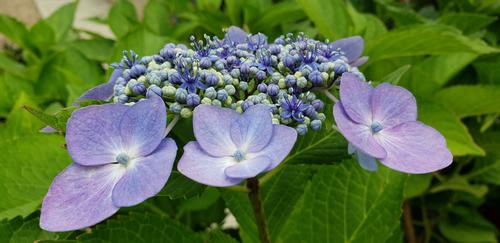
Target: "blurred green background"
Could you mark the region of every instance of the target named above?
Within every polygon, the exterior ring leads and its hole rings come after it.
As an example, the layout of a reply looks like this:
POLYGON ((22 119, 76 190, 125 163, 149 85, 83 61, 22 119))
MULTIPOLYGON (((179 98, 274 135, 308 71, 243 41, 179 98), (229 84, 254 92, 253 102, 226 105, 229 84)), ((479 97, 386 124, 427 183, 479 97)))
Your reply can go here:
MULTIPOLYGON (((415 242, 497 242, 500 222, 500 56, 498 46, 500 38, 500 2, 495 0, 375 0, 293 0, 283 1, 261 0, 202 0, 184 1, 152 0, 142 5, 142 13, 129 1, 115 1, 105 17, 95 17, 85 20, 101 27, 83 29, 73 25, 75 14, 85 0, 65 5, 46 18, 26 25, 14 16, 0 15, 0 32, 2 36, 0 58, 0 195, 0 242, 32 242, 36 239, 74 239, 77 233, 54 234, 38 230, 38 208, 54 176, 71 161, 62 147, 65 142, 63 136, 38 134, 43 124, 23 109, 24 104, 38 108, 52 114, 68 106, 86 90, 107 80, 109 64, 119 61, 122 51, 131 49, 142 55, 157 53, 166 42, 186 43, 191 33, 201 38, 203 34, 223 36, 222 29, 235 24, 252 33, 263 32, 272 40, 282 34, 303 32, 312 37, 331 40, 359 34, 365 39, 365 54, 371 59, 360 68, 367 78, 377 82, 390 81, 406 87, 417 97, 419 108, 419 119, 440 131, 446 138, 450 149, 455 157, 455 163, 449 168, 429 175, 411 175, 407 181, 405 191, 405 208, 402 219, 404 231, 392 238, 393 242, 403 241, 404 237, 415 242)), ((220 193, 207 190, 198 201, 188 203, 176 218, 195 229, 207 227, 209 222, 220 221, 224 215, 200 215, 199 210, 212 210, 225 208, 220 193)), ((170 215, 169 209, 160 209, 153 203, 147 201, 144 207, 154 213, 170 215)))

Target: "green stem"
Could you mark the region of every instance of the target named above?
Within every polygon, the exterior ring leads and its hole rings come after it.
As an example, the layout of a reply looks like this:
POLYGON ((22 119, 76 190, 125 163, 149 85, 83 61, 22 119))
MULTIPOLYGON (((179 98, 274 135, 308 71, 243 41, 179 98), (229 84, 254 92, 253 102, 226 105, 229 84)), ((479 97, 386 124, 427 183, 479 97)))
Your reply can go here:
POLYGON ((331 100, 335 103, 339 102, 338 101, 338 99, 326 89, 322 89, 321 91, 331 100))
POLYGON ((173 120, 168 124, 165 130, 165 138, 169 133, 174 127, 179 120, 180 116, 179 115, 175 115, 177 116, 174 116, 173 120))
POLYGON ((248 195, 250 200, 255 217, 260 239, 262 243, 271 243, 267 227, 264 211, 263 209, 259 191, 259 181, 256 177, 247 179, 247 187, 249 191, 248 195))

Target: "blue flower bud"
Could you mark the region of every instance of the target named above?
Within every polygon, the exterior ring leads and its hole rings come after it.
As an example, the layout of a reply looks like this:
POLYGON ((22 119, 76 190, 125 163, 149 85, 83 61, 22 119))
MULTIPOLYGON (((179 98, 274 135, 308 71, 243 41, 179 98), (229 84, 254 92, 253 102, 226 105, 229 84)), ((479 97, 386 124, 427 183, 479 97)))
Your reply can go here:
POLYGON ((182 79, 180 75, 177 71, 174 71, 169 74, 169 81, 173 84, 180 84, 182 83, 182 79))
POLYGON ((243 63, 242 65, 241 63, 240 69, 240 73, 244 75, 249 75, 251 66, 250 65, 249 63, 243 63))
POLYGON ((146 71, 147 70, 145 66, 140 64, 136 65, 134 65, 130 70, 130 77, 132 78, 136 78, 144 74, 146 71))
POLYGON ((205 90, 204 97, 206 97, 210 99, 215 99, 217 97, 217 93, 215 89, 213 87, 209 87, 205 90))
POLYGON ((279 90, 280 90, 278 85, 274 84, 269 84, 267 88, 267 94, 271 96, 276 96, 278 94, 279 90))
POLYGON ((212 103, 211 99, 210 99, 206 97, 205 97, 201 100, 201 104, 210 105, 211 105, 211 101, 212 103))
POLYGON ((200 59, 199 63, 200 67, 206 69, 210 68, 212 64, 211 60, 207 57, 204 57, 200 59))
POLYGON ((181 111, 182 107, 179 103, 175 102, 176 103, 172 103, 170 106, 170 111, 175 114, 179 114, 181 111))
POLYGON ((305 95, 306 102, 307 101, 311 102, 316 99, 316 95, 312 92, 307 92, 305 95))
POLYGON ((323 109, 324 105, 324 104, 321 100, 317 99, 315 101, 314 99, 311 103, 311 104, 317 112, 318 111, 319 111, 323 109))
POLYGON ((159 74, 155 72, 151 72, 146 75, 146 77, 147 81, 151 84, 157 85, 157 86, 161 85, 162 80, 161 79, 159 75, 157 75, 159 74))
POLYGON ((227 85, 223 88, 227 91, 228 95, 234 95, 236 92, 236 90, 234 86, 232 85, 227 85))
POLYGON ((160 50, 160 56, 167 60, 171 61, 175 59, 176 55, 176 50, 174 48, 168 47, 166 47, 160 50))
POLYGON ((184 118, 190 118, 192 116, 192 112, 191 109, 184 107, 186 108, 182 108, 180 112, 181 117, 184 118))
POLYGON ((243 81, 242 80, 239 84, 240 89, 244 91, 248 89, 248 83, 243 81))
POLYGON ((305 115, 313 119, 316 119, 317 117, 317 113, 314 108, 313 106, 308 106, 304 112, 305 115))
POLYGON ((269 44, 269 50, 272 55, 277 55, 281 52, 281 48, 280 46, 275 44, 271 44, 270 46, 269 44))
POLYGON ((225 101, 228 97, 228 94, 226 90, 225 89, 221 89, 217 91, 217 99, 221 101, 225 101))
POLYGON ((323 113, 318 113, 317 118, 322 121, 325 121, 326 119, 326 115, 323 113))
POLYGON ((222 105, 221 101, 220 101, 216 99, 214 100, 212 100, 212 105, 221 107, 222 105))
POLYGON ((186 102, 187 96, 188 93, 186 89, 180 88, 176 90, 175 99, 177 102, 184 103, 186 102))
POLYGON ((125 69, 122 74, 122 77, 127 81, 131 79, 130 73, 130 69, 125 69))
POLYGON ((245 100, 247 101, 243 101, 243 103, 241 105, 242 110, 245 111, 249 108, 249 107, 254 105, 255 104, 251 101, 245 100))
POLYGON ((271 77, 271 79, 274 83, 278 83, 281 78, 283 78, 283 76, 278 72, 274 72, 271 77))
POLYGON ((124 104, 125 103, 128 101, 128 96, 124 95, 126 94, 122 94, 120 95, 115 97, 115 102, 124 104))
POLYGON ((295 70, 296 64, 296 60, 293 56, 289 55, 286 55, 283 60, 283 64, 288 68, 293 70, 294 68, 295 70))
POLYGON ((266 77, 266 72, 265 72, 261 70, 259 70, 256 74, 256 76, 255 74, 257 80, 259 81, 263 81, 266 77))
POLYGON ((324 80, 323 81, 323 77, 321 73, 322 72, 317 71, 313 71, 308 75, 308 79, 312 82, 313 85, 318 86, 322 85, 324 80))
POLYGON ((312 67, 308 66, 310 65, 305 65, 300 71, 302 72, 304 76, 308 76, 313 70, 312 67))
POLYGON ((232 71, 231 69, 230 75, 234 78, 238 78, 240 75, 240 70, 238 69, 233 69, 232 71))
POLYGON ((153 57, 151 56, 145 56, 141 58, 140 63, 147 64, 153 60, 153 57))
POLYGON ((340 60, 336 60, 334 63, 334 67, 333 70, 335 73, 335 74, 339 76, 343 74, 343 73, 348 71, 348 66, 345 62, 340 60))
POLYGON ((267 91, 267 85, 265 83, 261 83, 257 86, 257 90, 262 93, 266 93, 267 91))
POLYGON ((251 67, 250 70, 250 74, 255 76, 256 74, 259 70, 257 67, 251 67))
POLYGON ((197 94, 193 93, 189 93, 191 94, 188 94, 186 100, 186 104, 189 106, 194 107, 200 104, 200 98, 197 94))
POLYGON ((299 135, 303 135, 307 134, 308 130, 307 125, 303 124, 299 124, 296 128, 296 130, 299 135))
POLYGON ((224 74, 223 77, 223 79, 225 84, 231 84, 233 80, 232 76, 228 74, 224 74))
POLYGON ((146 95, 147 98, 151 98, 155 96, 153 95, 157 95, 161 97, 162 95, 162 89, 156 85, 152 84, 154 85, 150 85, 148 88, 146 95))
POLYGON ((315 120, 311 121, 310 125, 312 129, 312 130, 317 131, 321 129, 322 125, 322 124, 321 120, 315 120))
POLYGON ((165 85, 162 89, 162 91, 163 95, 164 95, 168 98, 174 98, 176 93, 176 88, 170 85, 166 86, 165 85))
POLYGON ((236 57, 231 55, 230 57, 229 55, 226 59, 228 65, 230 66, 234 66, 239 64, 239 59, 236 57))
POLYGON ((307 85, 307 80, 303 77, 299 77, 297 80, 297 87, 301 88, 305 88, 307 85))
POLYGON ((153 59, 155 62, 156 63, 161 63, 165 62, 165 60, 162 56, 158 55, 154 55, 153 58, 153 59))
POLYGON ((219 80, 219 78, 214 73, 210 72, 206 72, 205 75, 205 83, 209 86, 216 86, 218 84, 219 80))
POLYGON ((224 69, 225 67, 225 61, 221 59, 220 59, 216 61, 214 67, 215 65, 215 69, 219 70, 219 71, 224 69))
POLYGON ((287 87, 291 87, 295 85, 296 84, 296 80, 295 76, 291 75, 287 75, 285 79, 285 83, 287 87))
POLYGON ((116 85, 120 85, 124 86, 128 83, 126 81, 123 77, 118 77, 116 81, 116 85))
POLYGON ((129 86, 131 90, 135 95, 139 95, 144 93, 146 90, 145 84, 141 82, 130 82, 132 83, 131 85, 133 86, 129 86))

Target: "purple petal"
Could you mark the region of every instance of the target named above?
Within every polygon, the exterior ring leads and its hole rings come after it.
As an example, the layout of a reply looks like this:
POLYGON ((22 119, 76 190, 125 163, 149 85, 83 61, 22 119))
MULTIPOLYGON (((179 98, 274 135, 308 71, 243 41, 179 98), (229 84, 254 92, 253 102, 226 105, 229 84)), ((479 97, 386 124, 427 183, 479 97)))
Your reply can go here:
POLYGON ((335 49, 340 48, 341 51, 345 52, 347 58, 348 58, 349 62, 352 62, 358 59, 361 55, 364 48, 364 41, 362 37, 358 36, 355 36, 351 37, 340 39, 336 41, 331 44, 331 48, 335 49))
POLYGON ((362 57, 361 57, 351 63, 350 62, 351 67, 358 67, 362 65, 368 61, 369 59, 369 57, 368 56, 364 56, 362 57))
POLYGON ((88 167, 73 164, 68 167, 55 178, 47 194, 43 200, 40 219, 40 227, 45 230, 50 231, 67 231, 80 229, 94 225, 113 215, 119 208, 113 205, 112 200, 111 193, 116 183, 121 177, 125 171, 123 166, 118 164, 112 164, 88 167))
POLYGON ((52 127, 47 125, 48 126, 46 126, 39 130, 39 132, 44 133, 54 133, 58 131, 56 129, 52 127))
POLYGON ((433 128, 417 121, 411 121, 392 128, 382 130, 376 137, 377 140, 387 152, 387 156, 380 160, 386 166, 399 171, 416 174, 433 172, 446 167, 452 163, 453 157, 447 147, 444 137, 437 131, 433 128))
POLYGON ((360 150, 358 150, 360 149, 356 150, 356 157, 360 166, 364 169, 372 172, 377 171, 377 166, 376 159, 364 153, 360 150))
POLYGON ((348 117, 343 108, 343 103, 339 102, 335 104, 333 111, 334 113, 334 118, 336 122, 337 126, 345 138, 357 148, 367 154, 373 157, 378 158, 383 158, 387 155, 383 147, 378 144, 371 132, 370 127, 362 124, 359 124, 353 121, 348 117))
POLYGON ((68 121, 66 132, 66 140, 68 151, 74 162, 83 165, 99 165, 114 162, 117 154, 124 151, 119 130, 119 122, 122 116, 129 107, 121 104, 106 104, 104 105, 94 105, 85 107, 74 111, 68 121))
POLYGON ((199 145, 208 153, 213 156, 231 156, 237 149, 231 138, 230 131, 231 126, 240 116, 240 114, 233 110, 228 108, 222 108, 214 106, 204 105, 199 105, 194 109, 193 116, 193 131, 199 145))
POLYGON ((271 139, 267 145, 264 149, 256 153, 249 153, 247 156, 248 159, 263 156, 270 158, 272 163, 271 166, 266 169, 266 172, 274 168, 280 164, 291 151, 297 139, 297 134, 296 130, 290 127, 283 125, 278 125, 274 124, 273 127, 273 134, 271 139))
POLYGON ((355 122, 369 126, 372 122, 372 115, 370 103, 370 99, 373 89, 369 84, 365 82, 360 80, 357 76, 351 73, 344 73, 341 78, 340 87, 340 99, 346 112, 350 119, 354 120, 355 122))
POLYGON ((408 121, 415 121, 417 117, 417 107, 415 97, 406 89, 386 83, 383 83, 375 88, 372 94, 371 101, 373 120, 381 123, 384 129, 387 129, 408 121))
POLYGON ((158 96, 154 96, 146 100, 139 101, 127 110, 120 121, 120 133, 128 154, 132 157, 148 155, 157 148, 160 143, 165 136, 166 120, 166 108, 162 99, 158 96))
POLYGON ((253 158, 244 160, 226 168, 225 171, 225 175, 232 178, 239 178, 244 179, 251 178, 256 176, 267 169, 272 163, 271 159, 266 156, 258 156, 253 158))
POLYGON ((231 126, 230 131, 232 140, 240 150, 248 152, 256 152, 262 150, 270 141, 273 131, 272 116, 268 106, 264 105, 254 105, 247 109, 231 126))
POLYGON ((111 75, 109 81, 106 83, 97 86, 87 91, 81 96, 77 99, 77 102, 82 101, 87 99, 102 100, 108 100, 113 96, 114 90, 114 86, 116 82, 116 81, 122 74, 123 70, 121 69, 115 69, 111 75))
POLYGON ((239 184, 243 179, 228 178, 223 171, 228 167, 237 163, 232 157, 214 157, 204 151, 197 142, 192 141, 184 146, 184 152, 177 166, 178 171, 187 177, 197 182, 211 186, 224 187, 239 184))
POLYGON ((232 26, 228 28, 226 33, 224 37, 224 41, 229 41, 233 42, 237 44, 242 44, 247 42, 247 39, 248 33, 241 29, 241 28, 234 26, 232 26))
POLYGON ((132 206, 138 204, 155 195, 162 189, 169 178, 176 155, 177 147, 174 140, 170 138, 165 138, 154 152, 146 157, 141 157, 130 162, 124 175, 118 182, 112 192, 112 197, 114 205, 118 207, 132 206))

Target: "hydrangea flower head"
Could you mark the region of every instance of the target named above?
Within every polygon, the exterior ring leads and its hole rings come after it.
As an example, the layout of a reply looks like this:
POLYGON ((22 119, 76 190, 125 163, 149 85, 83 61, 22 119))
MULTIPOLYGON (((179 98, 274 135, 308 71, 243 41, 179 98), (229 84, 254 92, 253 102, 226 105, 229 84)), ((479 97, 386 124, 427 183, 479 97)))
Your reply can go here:
POLYGON ((369 84, 358 79, 356 75, 349 73, 344 73, 340 85, 340 101, 334 105, 334 116, 338 127, 341 132, 351 144, 351 152, 358 150, 363 153, 358 158, 367 155, 361 159, 363 167, 373 170, 374 159, 371 163, 369 157, 379 159, 381 163, 395 170, 410 173, 427 173, 444 168, 451 164, 453 157, 447 147, 445 138, 435 129, 416 120, 417 116, 416 100, 410 92, 403 88, 386 83, 381 84, 374 88, 369 84))
POLYGON ((295 129, 282 125, 273 124, 271 113, 268 106, 262 105, 251 106, 242 114, 228 108, 205 105, 201 105, 194 109, 193 118, 193 127, 196 140, 185 145, 184 153, 179 162, 178 169, 181 173, 195 181, 208 185, 221 187, 235 185, 247 179, 274 168, 286 157, 291 150, 297 138, 295 129))
POLYGON ((133 206, 158 193, 164 186, 171 172, 177 149, 175 142, 169 138, 165 138, 166 116, 166 109, 163 100, 157 96, 138 102, 132 106, 128 106, 120 104, 110 104, 89 106, 75 111, 68 121, 66 139, 68 151, 74 162, 55 178, 42 204, 40 224, 41 228, 50 231, 66 231, 80 229, 96 224, 117 212, 120 207, 133 206))

